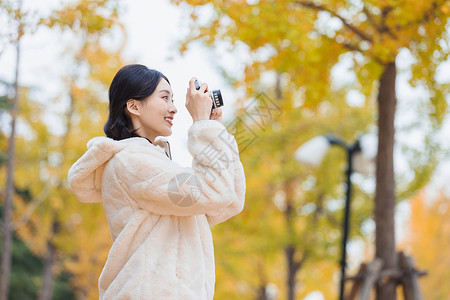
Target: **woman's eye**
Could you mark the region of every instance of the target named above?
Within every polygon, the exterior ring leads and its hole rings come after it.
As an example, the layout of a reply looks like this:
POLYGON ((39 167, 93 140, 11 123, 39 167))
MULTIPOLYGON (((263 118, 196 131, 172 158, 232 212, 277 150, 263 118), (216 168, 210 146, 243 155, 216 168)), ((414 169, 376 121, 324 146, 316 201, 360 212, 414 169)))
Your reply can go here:
MULTIPOLYGON (((162 98, 166 100, 169 100, 169 96, 163 96, 162 98)), ((171 102, 174 103, 174 99, 172 99, 171 102)))

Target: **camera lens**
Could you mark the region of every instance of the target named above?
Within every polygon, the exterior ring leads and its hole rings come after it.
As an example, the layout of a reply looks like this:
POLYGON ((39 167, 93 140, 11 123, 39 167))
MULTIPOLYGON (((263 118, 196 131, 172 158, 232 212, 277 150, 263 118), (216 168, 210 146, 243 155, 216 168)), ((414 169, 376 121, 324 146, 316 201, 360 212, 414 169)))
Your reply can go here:
POLYGON ((221 92, 220 90, 214 90, 211 92, 212 96, 213 104, 213 108, 218 108, 223 106, 223 101, 222 97, 221 92))

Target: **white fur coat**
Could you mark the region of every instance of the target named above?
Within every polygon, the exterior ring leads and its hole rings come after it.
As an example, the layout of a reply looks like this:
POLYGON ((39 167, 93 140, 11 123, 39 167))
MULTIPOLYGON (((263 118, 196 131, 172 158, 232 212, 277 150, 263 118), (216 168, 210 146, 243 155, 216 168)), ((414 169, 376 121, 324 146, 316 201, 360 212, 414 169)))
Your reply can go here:
POLYGON ((79 201, 87 203, 103 202, 113 241, 113 245, 99 280, 100 299, 181 299, 192 300, 213 299, 215 279, 214 250, 210 226, 224 221, 242 211, 245 197, 245 178, 235 139, 222 124, 214 120, 202 120, 194 123, 188 130, 188 149, 193 157, 192 168, 185 168, 170 160, 161 146, 150 144, 145 138, 133 138, 117 141, 104 137, 96 137, 88 142, 88 150, 71 168, 68 175, 70 187, 79 201))

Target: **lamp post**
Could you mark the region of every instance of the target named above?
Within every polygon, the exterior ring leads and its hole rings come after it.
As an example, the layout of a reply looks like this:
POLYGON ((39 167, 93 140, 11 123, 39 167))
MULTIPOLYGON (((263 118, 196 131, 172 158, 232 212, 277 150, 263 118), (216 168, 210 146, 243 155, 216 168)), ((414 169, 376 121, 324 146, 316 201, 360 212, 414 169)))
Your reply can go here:
POLYGON ((350 204, 352 189, 351 176, 354 171, 364 174, 374 173, 376 153, 376 136, 370 134, 366 134, 358 138, 354 143, 349 145, 337 137, 332 135, 319 136, 307 142, 298 148, 295 153, 295 157, 298 161, 316 166, 320 164, 330 146, 335 145, 339 146, 345 150, 347 155, 346 184, 346 193, 344 214, 341 260, 340 259, 341 270, 339 299, 344 300, 344 292, 346 272, 346 247, 349 234, 350 204))

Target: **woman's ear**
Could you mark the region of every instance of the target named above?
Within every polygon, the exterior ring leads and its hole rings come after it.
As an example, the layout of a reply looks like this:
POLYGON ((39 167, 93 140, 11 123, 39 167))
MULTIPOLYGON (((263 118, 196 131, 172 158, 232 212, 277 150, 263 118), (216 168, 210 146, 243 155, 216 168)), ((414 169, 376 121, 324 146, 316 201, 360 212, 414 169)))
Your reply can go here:
POLYGON ((133 99, 131 99, 127 101, 126 106, 128 113, 129 113, 133 115, 139 115, 138 101, 133 99))

